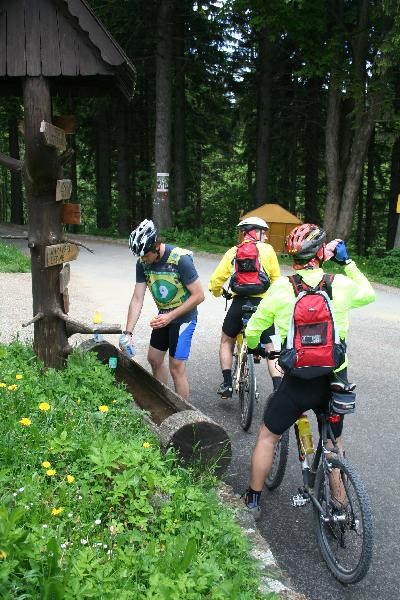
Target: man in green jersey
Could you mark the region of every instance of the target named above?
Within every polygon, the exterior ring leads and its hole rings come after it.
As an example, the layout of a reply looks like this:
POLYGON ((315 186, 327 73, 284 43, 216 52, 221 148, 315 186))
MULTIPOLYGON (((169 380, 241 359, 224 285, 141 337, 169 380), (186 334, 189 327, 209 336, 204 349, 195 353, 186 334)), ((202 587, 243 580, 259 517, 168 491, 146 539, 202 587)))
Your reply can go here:
POLYGON ((158 308, 158 315, 151 320, 152 331, 148 353, 148 359, 154 376, 163 383, 167 383, 168 373, 164 360, 167 350, 169 351, 169 368, 176 392, 185 399, 189 399, 189 386, 186 373, 186 361, 189 356, 192 338, 197 323, 197 307, 204 299, 204 292, 190 251, 162 242, 153 221, 145 219, 130 235, 129 246, 133 254, 139 257, 136 266, 136 283, 128 311, 125 334, 132 336, 142 309, 146 289, 149 289, 158 308))

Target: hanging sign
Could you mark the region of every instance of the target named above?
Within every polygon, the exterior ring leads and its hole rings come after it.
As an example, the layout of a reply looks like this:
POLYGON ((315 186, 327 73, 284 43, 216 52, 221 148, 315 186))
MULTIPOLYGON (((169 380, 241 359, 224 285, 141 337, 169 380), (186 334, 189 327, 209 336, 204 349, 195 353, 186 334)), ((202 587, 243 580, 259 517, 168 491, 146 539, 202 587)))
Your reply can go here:
POLYGON ((62 180, 57 180, 56 189, 56 201, 59 201, 68 199, 71 197, 72 189, 72 181, 68 179, 60 179, 62 180))
POLYGON ((49 267, 53 266, 76 259, 79 253, 79 247, 72 243, 63 243, 49 246, 45 247, 45 267, 49 267))
POLYGON ((46 145, 54 147, 61 151, 65 151, 67 146, 65 132, 61 129, 55 126, 48 122, 42 121, 40 127, 40 132, 43 133, 44 139, 46 145))
POLYGON ((157 173, 157 192, 168 192, 169 186, 169 173, 157 173))

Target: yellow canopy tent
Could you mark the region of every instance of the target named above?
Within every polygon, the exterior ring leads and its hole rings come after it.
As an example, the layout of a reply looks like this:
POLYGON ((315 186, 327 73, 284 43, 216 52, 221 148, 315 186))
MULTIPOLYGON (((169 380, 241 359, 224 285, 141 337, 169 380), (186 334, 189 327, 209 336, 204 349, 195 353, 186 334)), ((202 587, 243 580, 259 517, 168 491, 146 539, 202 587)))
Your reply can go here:
POLYGON ((241 220, 249 217, 256 216, 265 220, 270 225, 268 240, 275 250, 277 252, 285 252, 284 243, 288 234, 294 227, 302 222, 301 220, 277 204, 265 204, 245 214, 240 217, 241 220))

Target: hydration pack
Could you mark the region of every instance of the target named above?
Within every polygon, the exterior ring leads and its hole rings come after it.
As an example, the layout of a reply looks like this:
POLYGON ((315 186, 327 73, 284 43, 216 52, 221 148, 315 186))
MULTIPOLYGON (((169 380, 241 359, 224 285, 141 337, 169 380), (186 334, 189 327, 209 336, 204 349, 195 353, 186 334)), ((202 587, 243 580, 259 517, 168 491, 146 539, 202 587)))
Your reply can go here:
POLYGON ((233 292, 239 296, 250 296, 264 293, 269 288, 270 284, 269 278, 263 269, 260 260, 258 249, 256 242, 243 242, 237 246, 237 250, 234 262, 234 271, 230 281, 230 287, 233 292))
POLYGON ((285 347, 282 351, 278 363, 289 374, 305 379, 310 379, 327 374, 339 367, 344 362, 346 349, 345 344, 340 341, 336 327, 331 304, 333 275, 324 275, 318 285, 314 288, 307 285, 298 274, 289 277, 296 296, 291 322, 286 341, 285 347))

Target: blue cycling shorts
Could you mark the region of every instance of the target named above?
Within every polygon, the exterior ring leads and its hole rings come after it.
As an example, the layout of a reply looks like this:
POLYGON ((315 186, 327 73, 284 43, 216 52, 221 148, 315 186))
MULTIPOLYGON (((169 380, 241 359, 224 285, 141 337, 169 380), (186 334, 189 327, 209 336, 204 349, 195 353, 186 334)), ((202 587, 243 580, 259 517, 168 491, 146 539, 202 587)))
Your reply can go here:
POLYGON ((197 318, 188 322, 178 323, 172 323, 165 327, 158 329, 154 329, 151 335, 150 342, 150 346, 163 352, 169 351, 169 356, 179 360, 187 360, 190 353, 192 339, 197 323, 197 318))

